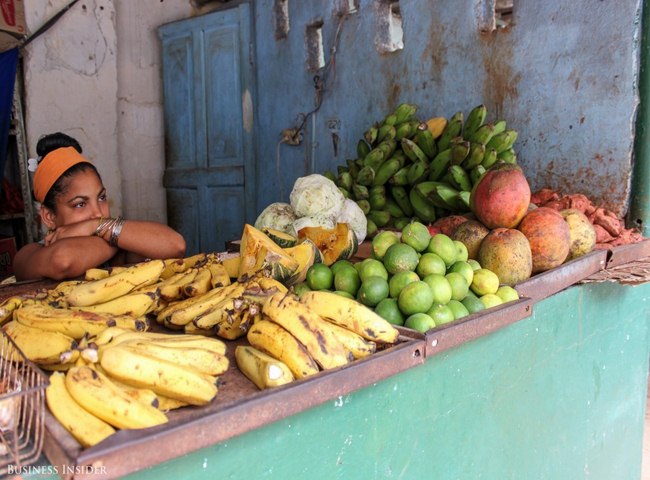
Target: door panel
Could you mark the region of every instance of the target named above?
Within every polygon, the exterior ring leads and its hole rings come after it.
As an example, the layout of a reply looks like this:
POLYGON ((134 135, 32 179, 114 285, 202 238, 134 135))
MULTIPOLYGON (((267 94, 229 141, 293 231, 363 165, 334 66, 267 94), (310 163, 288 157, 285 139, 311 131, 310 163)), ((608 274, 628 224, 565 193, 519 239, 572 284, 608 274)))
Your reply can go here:
POLYGON ((184 188, 167 188, 167 211, 168 223, 186 238, 186 251, 190 254, 200 251, 200 244, 199 239, 200 233, 199 210, 198 189, 184 188))
POLYGON ((206 84, 207 96, 213 100, 206 105, 207 111, 207 119, 208 161, 210 167, 238 164, 242 165, 242 119, 240 77, 237 54, 241 49, 239 44, 237 32, 232 29, 220 28, 206 33, 205 37, 206 58, 206 84), (224 116, 223 112, 228 112, 228 116, 224 116))
POLYGON ((243 4, 237 7, 161 26, 159 30, 162 45, 165 117, 166 163, 164 185, 168 190, 168 217, 170 225, 185 236, 189 254, 224 250, 226 242, 240 237, 245 222, 249 221, 255 207, 254 186, 253 136, 243 115, 242 101, 252 92, 252 67, 249 58, 250 32, 249 5, 243 4))

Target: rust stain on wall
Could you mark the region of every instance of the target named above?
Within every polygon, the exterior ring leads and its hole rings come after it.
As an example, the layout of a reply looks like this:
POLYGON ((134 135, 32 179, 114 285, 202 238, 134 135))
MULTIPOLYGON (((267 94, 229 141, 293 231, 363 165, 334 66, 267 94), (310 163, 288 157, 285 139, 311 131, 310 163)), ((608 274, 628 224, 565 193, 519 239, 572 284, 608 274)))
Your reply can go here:
POLYGON ((519 97, 518 85, 522 78, 521 73, 516 73, 512 66, 513 58, 512 43, 507 41, 510 31, 506 29, 488 33, 483 33, 478 36, 478 44, 481 49, 483 62, 486 78, 484 85, 483 96, 487 104, 491 105, 497 117, 501 116, 506 101, 514 101, 519 97))

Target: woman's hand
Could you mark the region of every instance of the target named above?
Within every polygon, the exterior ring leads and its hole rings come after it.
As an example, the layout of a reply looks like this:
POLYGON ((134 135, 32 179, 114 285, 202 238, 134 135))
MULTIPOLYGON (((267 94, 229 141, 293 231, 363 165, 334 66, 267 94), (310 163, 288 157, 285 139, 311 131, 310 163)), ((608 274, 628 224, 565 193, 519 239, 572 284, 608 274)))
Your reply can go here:
POLYGON ((58 227, 54 230, 47 233, 44 238, 44 245, 47 246, 52 244, 61 239, 66 238, 86 236, 90 236, 94 233, 99 221, 98 219, 89 219, 83 221, 58 227))

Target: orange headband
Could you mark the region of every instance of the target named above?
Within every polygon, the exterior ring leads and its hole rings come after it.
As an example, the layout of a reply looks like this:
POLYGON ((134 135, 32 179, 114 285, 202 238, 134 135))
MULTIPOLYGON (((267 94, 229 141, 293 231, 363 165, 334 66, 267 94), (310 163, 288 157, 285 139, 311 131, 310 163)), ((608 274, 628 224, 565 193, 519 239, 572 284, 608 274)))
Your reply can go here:
POLYGON ((34 176, 34 196, 38 202, 43 203, 47 194, 56 181, 70 168, 79 163, 91 163, 77 151, 74 147, 63 147, 52 151, 45 156, 39 164, 34 176))

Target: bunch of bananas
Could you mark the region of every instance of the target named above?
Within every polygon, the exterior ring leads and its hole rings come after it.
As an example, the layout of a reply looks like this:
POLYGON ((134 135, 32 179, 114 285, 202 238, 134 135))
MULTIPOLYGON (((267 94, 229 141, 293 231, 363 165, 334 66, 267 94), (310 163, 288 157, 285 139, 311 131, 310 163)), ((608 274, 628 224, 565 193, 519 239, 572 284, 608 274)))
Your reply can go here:
POLYGON ((262 306, 262 316, 249 329, 246 337, 250 345, 236 347, 235 354, 238 368, 260 389, 278 386, 329 369, 345 365, 356 359, 363 358, 375 352, 378 345, 394 344, 399 336, 398 330, 372 310, 353 300, 327 291, 312 291, 299 298, 289 292, 277 292, 270 296, 262 306))
POLYGON ((498 161, 513 163, 517 161, 513 145, 517 138, 517 131, 507 128, 504 119, 486 123, 487 113, 486 105, 478 105, 469 112, 466 119, 460 110, 449 118, 435 117, 423 122, 416 118, 417 106, 403 102, 393 112, 367 130, 357 144, 357 158, 347 160, 346 165, 338 165, 337 173, 325 172, 325 176, 334 181, 346 197, 354 199, 366 215, 368 222, 368 235, 374 234, 379 227, 402 228, 414 218, 428 224, 441 217, 469 212, 470 190, 484 172, 498 161))
POLYGON ((229 367, 225 343, 218 339, 196 336, 133 331, 117 327, 109 327, 96 336, 84 338, 71 349, 79 354, 66 372, 54 371, 50 377, 50 383, 46 390, 46 402, 54 417, 85 447, 92 446, 111 435, 117 429, 138 429, 161 425, 168 421, 166 411, 186 405, 206 405, 216 396, 220 377, 229 367))

